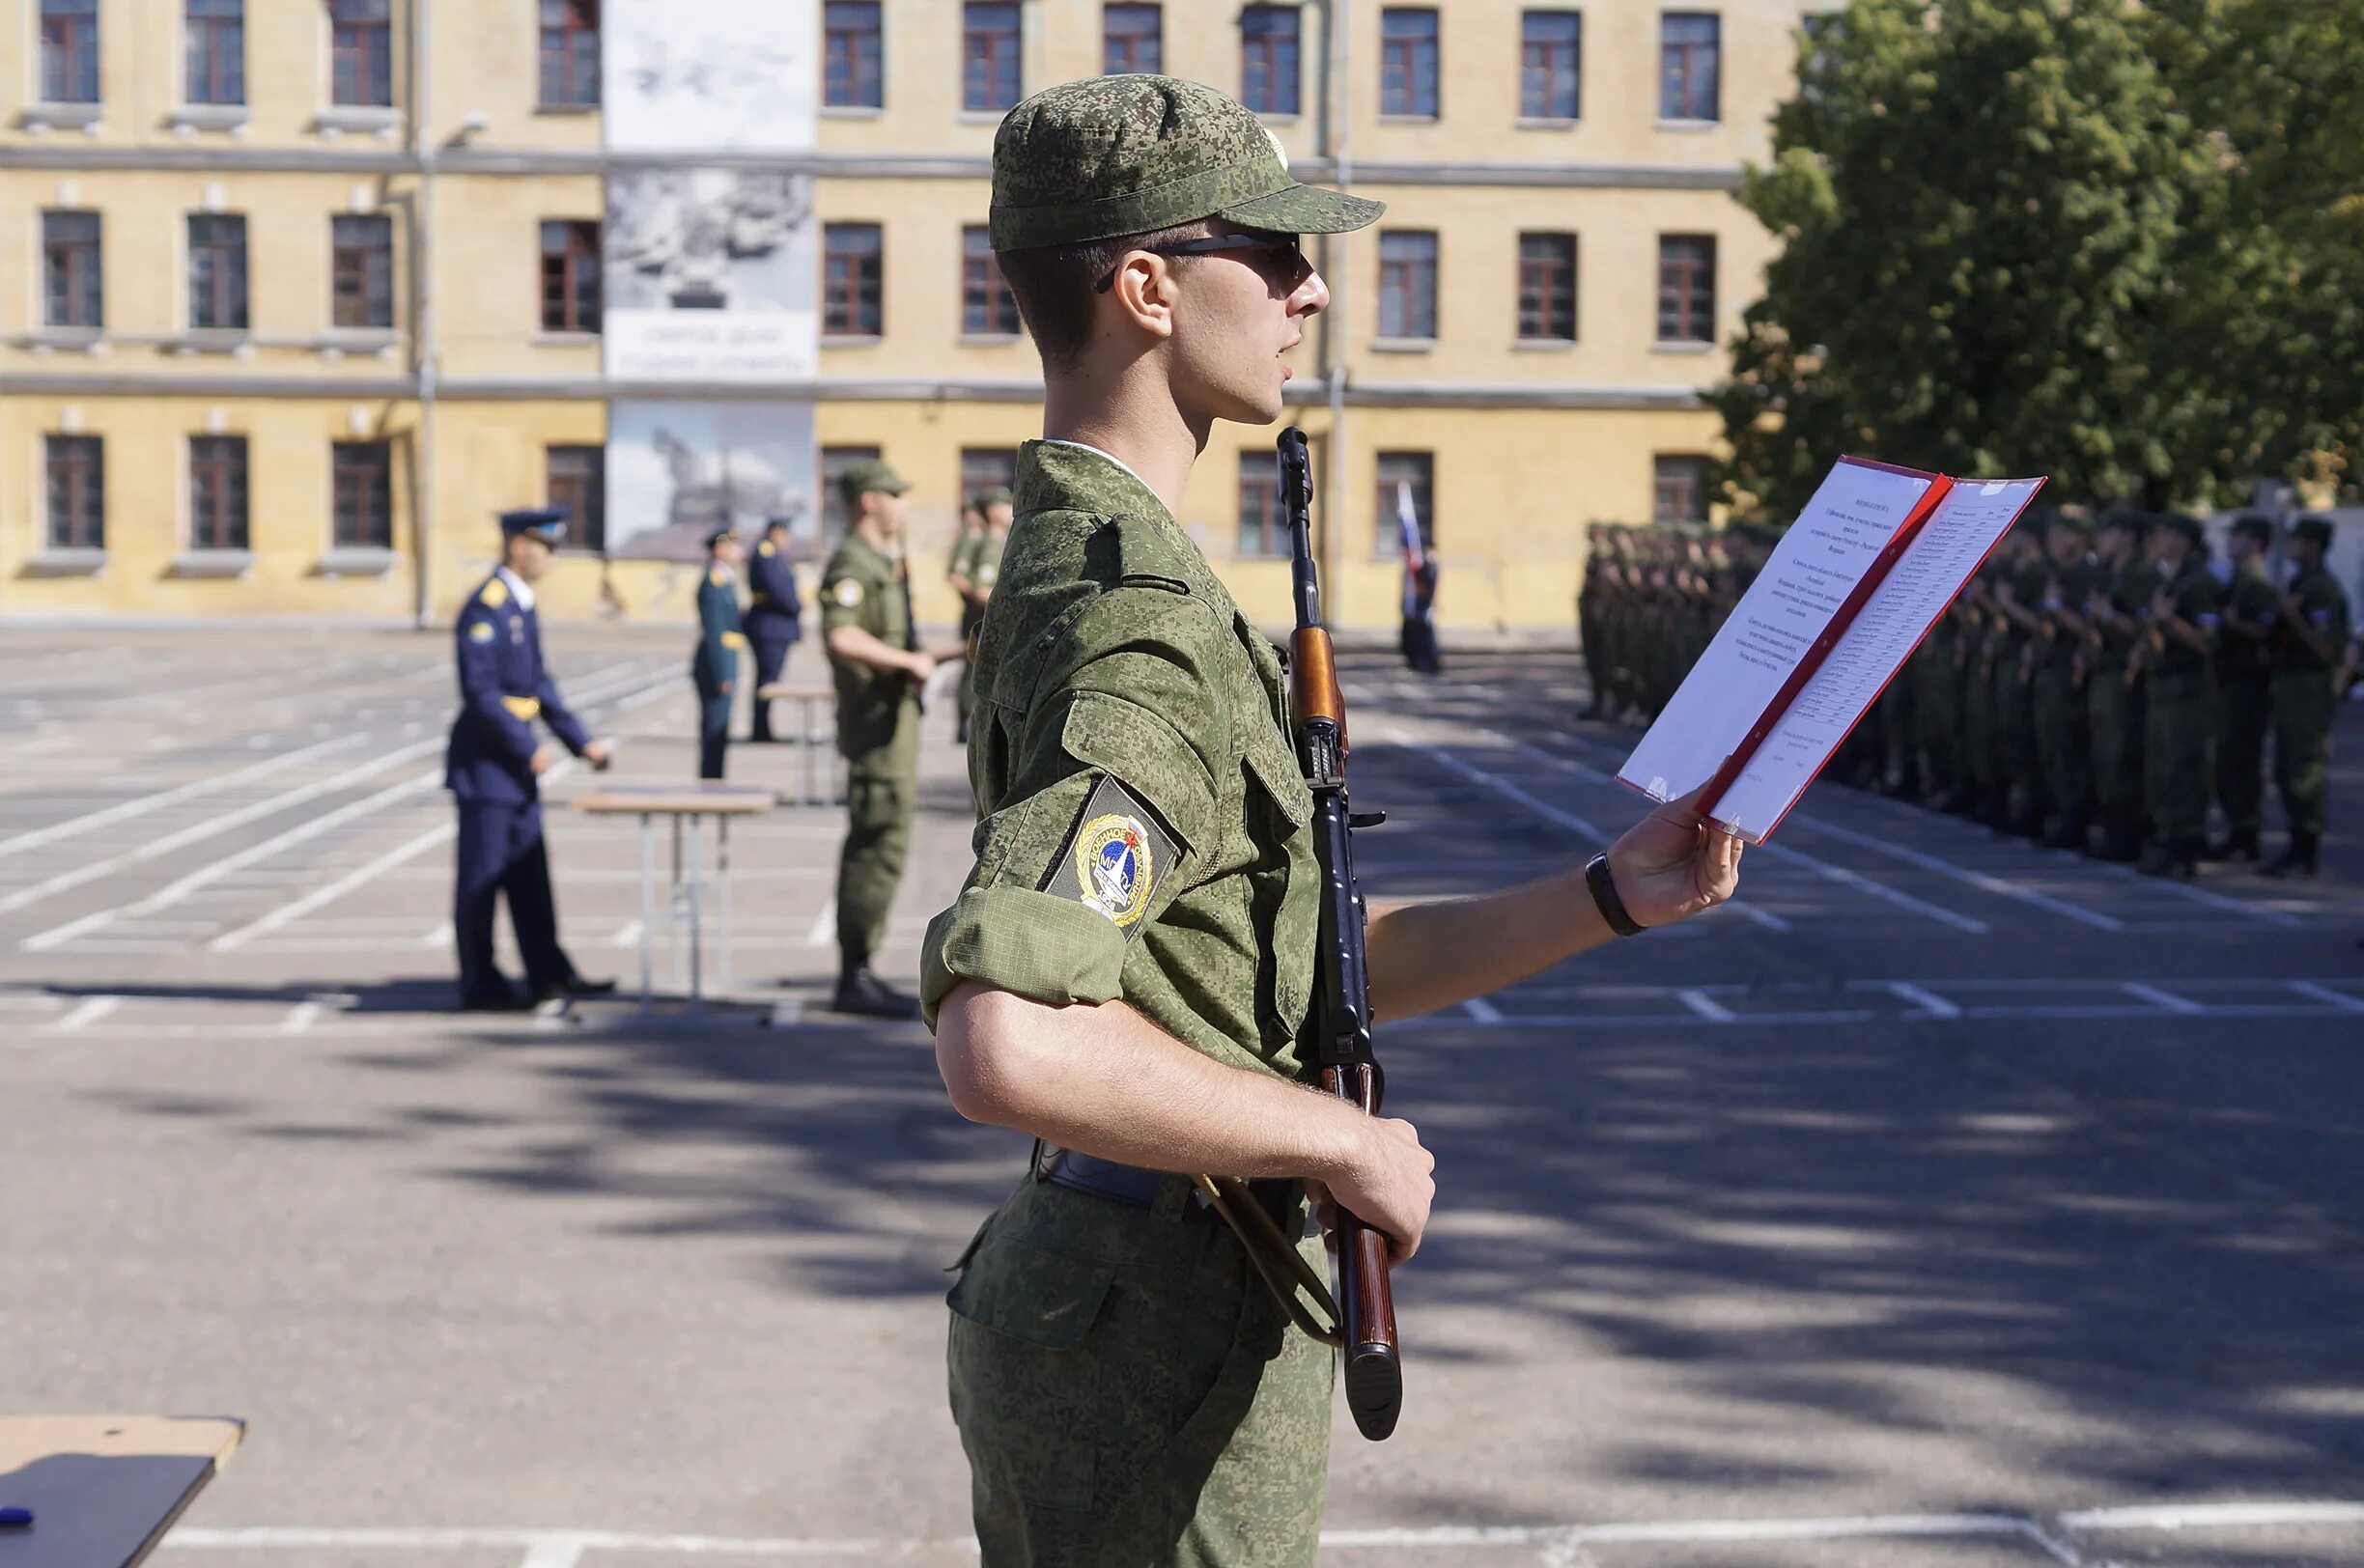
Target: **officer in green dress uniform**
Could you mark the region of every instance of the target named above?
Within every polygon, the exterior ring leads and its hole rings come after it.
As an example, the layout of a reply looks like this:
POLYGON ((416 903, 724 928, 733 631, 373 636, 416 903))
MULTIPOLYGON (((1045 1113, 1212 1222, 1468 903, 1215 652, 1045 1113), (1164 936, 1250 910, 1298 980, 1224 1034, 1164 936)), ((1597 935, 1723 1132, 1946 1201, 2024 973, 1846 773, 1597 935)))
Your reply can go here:
POLYGON ((836 1011, 871 1016, 909 1017, 916 1012, 913 998, 882 982, 870 964, 886 934, 890 908, 907 857, 915 800, 920 689, 940 659, 959 655, 949 648, 923 650, 915 646, 903 545, 906 482, 889 464, 872 459, 853 465, 839 481, 850 528, 822 572, 819 595, 824 641, 835 680, 839 750, 848 762, 848 832, 841 849, 836 889, 836 917, 841 963, 833 1002, 836 1011))
POLYGON ((2343 587, 2322 563, 2335 535, 2330 518, 2313 516, 2300 518, 2292 531, 2288 548, 2296 574, 2277 603, 2270 697, 2274 735, 2276 785, 2289 822, 2290 841, 2281 855, 2264 870, 2268 875, 2316 874, 2324 828, 2335 704, 2354 673, 2357 644, 2350 641, 2350 605, 2343 587))
POLYGON ((2227 836, 2211 857, 2255 862, 2260 858, 2260 836, 2263 825, 2265 747, 2270 721, 2273 641, 2280 592, 2269 574, 2266 556, 2276 534, 2270 518, 2246 514, 2235 519, 2226 541, 2231 571, 2216 658, 2216 797, 2226 818, 2227 836))
POLYGON ((2157 575, 2142 552, 2149 523, 2145 514, 2112 509, 2096 520, 2097 579, 2086 605, 2089 666, 2087 695, 2091 723, 2097 809, 2102 830, 2095 852, 2099 858, 2121 863, 2139 859, 2145 835, 2143 748, 2145 693, 2134 656, 2141 639, 2140 614, 2157 575))
POLYGON ((2082 515, 2064 511, 2049 515, 2044 532, 2045 568, 2040 602, 2032 697, 2046 810, 2043 843, 2047 848, 2083 850, 2093 812, 2091 725, 2083 684, 2087 675, 2085 603, 2095 585, 2098 569, 2091 551, 2091 524, 2082 515))
POLYGON ((734 530, 725 525, 708 536, 709 564, 696 595, 700 632, 691 662, 691 676, 700 703, 699 778, 718 780, 724 777, 732 707, 739 683, 740 654, 747 647, 737 592, 737 570, 745 555, 744 545, 734 530))
MULTIPOLYGON (((956 551, 951 582, 963 601, 960 633, 964 649, 971 647, 996 585, 1013 517, 1011 492, 1004 487, 996 487, 973 497, 970 509, 981 525, 972 535, 965 535, 956 551)), ((965 743, 974 704, 973 660, 965 661, 960 687, 958 738, 965 743)))
POLYGON ((2144 615, 2146 679, 2149 688, 2145 735, 2146 798, 2154 840, 2140 868, 2149 874, 2188 878, 2195 875, 2205 834, 2211 777, 2209 765, 2214 703, 2213 665, 2220 633, 2223 588, 2208 569, 2204 527, 2195 517, 2171 513, 2156 518, 2148 546, 2156 584, 2144 615))
MULTIPOLYGON (((1309 1182, 1389 1237, 1398 1262, 1418 1246, 1432 1194, 1431 1161, 1412 1128, 1305 1091, 1317 915, 1309 798, 1282 720, 1286 690, 1276 657, 1172 513, 1214 420, 1267 424, 1280 416, 1289 353, 1328 296, 1298 238, 1367 225, 1380 204, 1298 185, 1255 116, 1209 87, 1131 73, 1056 86, 1011 110, 995 140, 991 239, 1045 365, 1045 437, 1020 449, 1013 539, 980 639, 970 774, 983 816, 964 891, 929 927, 920 986, 943 1077, 957 1109, 1057 1146, 1026 1176, 960 1259, 949 1348, 951 1406, 972 1470, 972 1512, 985 1568, 1302 1568, 1312 1563, 1325 1486, 1333 1358, 1271 1299, 1232 1234, 1194 1202, 1188 1171, 1239 1177, 1286 1229, 1303 1227, 1309 1182)), ((1577 870, 1485 898, 1372 910, 1368 946, 1376 1015, 1389 1021, 1452 1004, 1603 941, 1612 928, 1577 870)), ((1609 853, 1611 886, 1644 926, 1716 903, 1737 880, 1737 844, 1678 805, 1656 810, 1609 853)))

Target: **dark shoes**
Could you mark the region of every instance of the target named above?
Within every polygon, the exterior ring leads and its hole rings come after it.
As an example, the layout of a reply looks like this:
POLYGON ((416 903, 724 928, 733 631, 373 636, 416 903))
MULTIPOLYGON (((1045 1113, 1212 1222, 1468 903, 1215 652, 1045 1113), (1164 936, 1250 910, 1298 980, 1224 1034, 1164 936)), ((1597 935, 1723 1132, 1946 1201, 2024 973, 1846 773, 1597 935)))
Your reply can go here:
POLYGON ((573 998, 594 997, 611 994, 617 990, 617 981, 612 978, 591 980, 578 975, 574 975, 554 985, 538 990, 535 998, 537 1003, 556 997, 573 998))
POLYGON ((536 999, 504 984, 501 990, 461 994, 457 1011, 470 1013, 522 1013, 532 1011, 537 1004, 536 999))
POLYGON ((2175 842, 2154 844, 2137 866, 2137 870, 2146 875, 2190 881, 2197 876, 2200 845, 2195 841, 2180 840, 2175 842))
POLYGON ((910 1019, 918 1017, 917 1000, 882 982, 865 965, 852 965, 842 969, 831 1007, 838 1013, 880 1018, 910 1019))
POLYGON ((2294 833, 2287 847, 2276 860, 2260 868, 2260 875, 2272 878, 2280 878, 2295 874, 2312 877, 2319 874, 2319 838, 2313 834, 2294 833))

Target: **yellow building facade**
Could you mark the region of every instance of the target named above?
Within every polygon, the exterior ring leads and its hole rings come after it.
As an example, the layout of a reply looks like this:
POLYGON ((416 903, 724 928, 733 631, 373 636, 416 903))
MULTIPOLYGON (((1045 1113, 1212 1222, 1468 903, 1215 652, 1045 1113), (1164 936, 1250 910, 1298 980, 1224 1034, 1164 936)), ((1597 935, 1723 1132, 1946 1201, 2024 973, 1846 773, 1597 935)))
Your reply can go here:
MULTIPOLYGON (((819 226, 876 226, 876 331, 823 331, 811 378, 729 387, 717 397, 810 403, 824 456, 873 447, 915 481, 911 528, 922 619, 953 619, 942 574, 965 471, 1038 432, 1039 369, 1025 338, 964 320, 964 231, 985 221, 995 97, 1141 62, 1255 98, 1300 177, 1387 201, 1383 223, 1315 252, 1336 297, 1296 356, 1292 417, 1313 436, 1330 613, 1346 628, 1392 627, 1398 602, 1396 484, 1408 485, 1443 572, 1438 617, 1449 634, 1565 630, 1590 521, 1701 513, 1700 467, 1718 427, 1700 404, 1773 244, 1730 196, 1794 75, 1801 0, 1237 4, 819 0, 815 150, 764 162, 813 176, 819 226)), ((544 502, 565 462, 596 462, 619 385, 603 375, 598 319, 551 320, 544 225, 601 223, 608 173, 596 83, 581 78, 602 17, 597 0, 0 0, 0 620, 299 617, 365 623, 444 622, 494 558, 496 508, 544 502)), ((1221 427, 1183 501, 1182 517, 1253 616, 1286 620, 1286 568, 1260 523, 1272 432, 1221 427)), ((583 551, 561 560, 548 593, 554 613, 689 620, 695 569, 583 551)))

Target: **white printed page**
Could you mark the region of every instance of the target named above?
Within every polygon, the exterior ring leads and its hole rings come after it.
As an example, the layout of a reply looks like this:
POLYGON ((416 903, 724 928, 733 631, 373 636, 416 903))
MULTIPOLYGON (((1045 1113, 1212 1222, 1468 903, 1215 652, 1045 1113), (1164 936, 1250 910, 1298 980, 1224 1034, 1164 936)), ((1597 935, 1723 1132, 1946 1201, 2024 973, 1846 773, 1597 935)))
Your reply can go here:
POLYGON ((1712 815, 1752 842, 1761 842, 1786 815, 2035 494, 2043 481, 1958 481, 1936 508, 1745 767, 1713 806, 1712 815))
POLYGON ((1659 801, 1679 798, 1705 783, 1740 744, 1882 548, 1934 482, 1934 476, 1890 470, 1847 460, 1835 465, 1618 775, 1659 801))

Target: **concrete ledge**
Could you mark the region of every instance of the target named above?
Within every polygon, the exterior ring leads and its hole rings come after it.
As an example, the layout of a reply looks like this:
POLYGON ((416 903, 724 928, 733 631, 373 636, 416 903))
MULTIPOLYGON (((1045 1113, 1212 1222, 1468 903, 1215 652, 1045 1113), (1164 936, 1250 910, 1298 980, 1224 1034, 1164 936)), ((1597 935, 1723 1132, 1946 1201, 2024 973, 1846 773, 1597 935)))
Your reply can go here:
POLYGON ((254 556, 252 550, 226 550, 197 549, 184 551, 175 557, 168 567, 168 574, 178 578, 210 579, 243 577, 252 567, 254 556))
POLYGON ((381 576, 390 573, 401 559, 392 548, 369 546, 350 546, 331 549, 322 554, 315 565, 315 574, 323 577, 381 576))
POLYGON ((98 575, 104 568, 109 554, 104 548, 73 547, 53 547, 38 550, 23 563, 19 574, 25 577, 49 578, 98 575))

